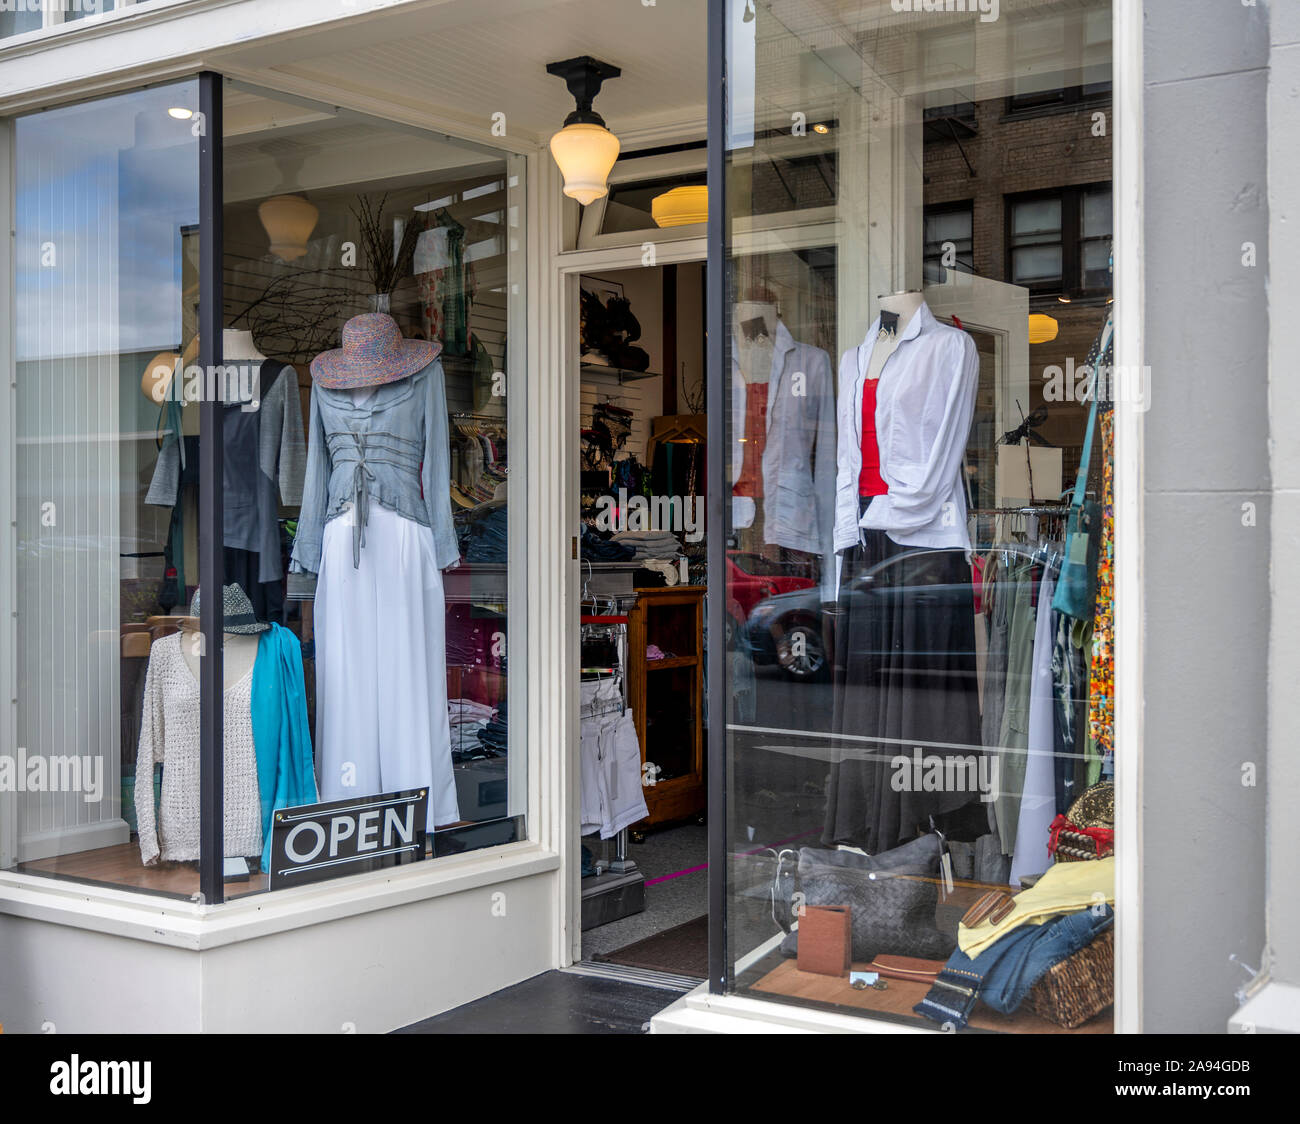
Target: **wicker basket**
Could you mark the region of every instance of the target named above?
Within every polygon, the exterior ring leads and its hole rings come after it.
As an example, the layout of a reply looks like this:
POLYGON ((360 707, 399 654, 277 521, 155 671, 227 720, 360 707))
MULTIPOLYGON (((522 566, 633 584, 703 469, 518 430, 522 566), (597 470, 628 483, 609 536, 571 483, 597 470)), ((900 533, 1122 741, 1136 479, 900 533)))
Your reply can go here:
POLYGON ((1093 834, 1089 834, 1067 827, 1062 827, 1055 837, 1055 845, 1048 849, 1057 862, 1089 861, 1109 857, 1114 854, 1113 831, 1108 829, 1090 829, 1093 834))
POLYGON ((1067 1029, 1074 1029, 1082 1025, 1114 1003, 1114 940, 1112 927, 1070 957, 1051 967, 1029 992, 1028 1004, 1036 1014, 1067 1029))
POLYGON ((1088 789, 1077 798, 1064 815, 1058 815, 1052 823, 1048 846, 1049 853, 1056 861, 1065 862, 1096 860, 1112 856, 1114 852, 1114 791, 1112 782, 1102 782, 1088 789))

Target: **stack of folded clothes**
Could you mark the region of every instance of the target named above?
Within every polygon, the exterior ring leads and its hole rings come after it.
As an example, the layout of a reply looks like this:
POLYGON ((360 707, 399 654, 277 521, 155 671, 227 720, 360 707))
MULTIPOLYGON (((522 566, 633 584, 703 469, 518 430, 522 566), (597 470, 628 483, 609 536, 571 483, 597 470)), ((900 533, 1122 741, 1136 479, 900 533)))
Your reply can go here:
POLYGON ((958 949, 952 953, 926 997, 913 1008, 916 1013, 958 1030, 964 1028, 977 1001, 1005 1015, 1014 1012, 1047 971, 1087 945, 1113 924, 1114 857, 1094 861, 1061 863, 1051 866, 1032 887, 1012 897, 1002 894, 987 894, 992 911, 982 912, 983 898, 958 927, 958 949))
POLYGON ((646 530, 640 531, 626 530, 613 535, 613 541, 631 547, 634 551, 634 561, 671 559, 681 554, 681 544, 677 537, 669 531, 646 530))
POLYGON ((633 560, 636 555, 635 550, 629 545, 611 540, 603 535, 589 524, 583 523, 580 545, 582 558, 595 562, 619 562, 633 560))
POLYGON ((503 699, 494 716, 478 733, 480 744, 488 757, 504 755, 507 751, 507 710, 506 703, 503 699))
POLYGON ((449 713, 453 761, 464 761, 485 757, 480 735, 497 713, 496 709, 470 699, 459 698, 449 700, 449 713))
POLYGON ((465 553, 466 560, 470 562, 491 563, 507 563, 507 544, 508 518, 506 504, 494 505, 484 505, 475 511, 469 524, 469 538, 465 553))

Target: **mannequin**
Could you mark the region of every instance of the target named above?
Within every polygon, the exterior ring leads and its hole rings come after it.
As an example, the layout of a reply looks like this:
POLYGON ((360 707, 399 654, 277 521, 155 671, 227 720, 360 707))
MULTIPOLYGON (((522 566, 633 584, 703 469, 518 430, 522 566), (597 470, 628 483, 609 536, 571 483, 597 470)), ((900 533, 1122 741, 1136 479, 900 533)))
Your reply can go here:
POLYGON ((263 362, 267 357, 256 347, 251 331, 226 328, 223 332, 222 349, 224 363, 263 362))
POLYGON ((738 347, 738 359, 741 372, 747 384, 765 384, 770 382, 778 312, 776 302, 765 300, 743 300, 737 303, 733 311, 738 347))
POLYGON ((867 379, 878 380, 888 359, 894 352, 908 324, 924 302, 921 290, 905 290, 878 297, 882 313, 892 313, 898 316, 898 322, 893 333, 882 330, 875 343, 866 375, 867 379))
MULTIPOLYGON (((258 635, 224 633, 223 638, 223 689, 227 690, 240 682, 251 669, 256 659, 259 641, 258 635)), ((192 619, 192 624, 187 624, 181 645, 182 657, 197 680, 200 670, 200 637, 197 631, 198 619, 192 619)))

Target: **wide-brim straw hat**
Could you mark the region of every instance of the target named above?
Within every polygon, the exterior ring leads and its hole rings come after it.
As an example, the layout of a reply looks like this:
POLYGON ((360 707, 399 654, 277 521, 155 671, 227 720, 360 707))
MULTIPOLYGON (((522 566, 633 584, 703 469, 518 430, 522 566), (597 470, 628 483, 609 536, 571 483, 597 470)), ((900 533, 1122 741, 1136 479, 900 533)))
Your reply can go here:
POLYGON ((314 380, 323 386, 334 389, 347 389, 380 385, 398 381, 417 372, 437 358, 442 348, 440 343, 421 340, 405 339, 393 317, 383 313, 366 313, 354 317, 345 324, 342 334, 342 347, 322 353, 311 362, 310 369, 314 380))

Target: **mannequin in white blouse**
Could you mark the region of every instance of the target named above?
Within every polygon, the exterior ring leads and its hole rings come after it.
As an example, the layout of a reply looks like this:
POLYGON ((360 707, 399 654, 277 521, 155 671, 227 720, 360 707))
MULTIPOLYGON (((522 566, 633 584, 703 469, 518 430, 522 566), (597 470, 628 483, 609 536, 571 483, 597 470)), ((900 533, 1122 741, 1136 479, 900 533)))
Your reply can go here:
POLYGON ((866 375, 867 379, 878 380, 886 362, 895 350, 909 322, 924 302, 923 293, 919 290, 897 292, 879 297, 881 311, 897 314, 899 318, 895 332, 882 334, 875 343, 866 375))

